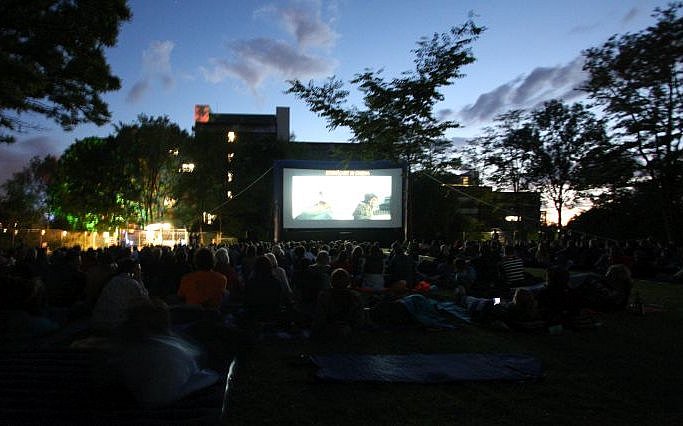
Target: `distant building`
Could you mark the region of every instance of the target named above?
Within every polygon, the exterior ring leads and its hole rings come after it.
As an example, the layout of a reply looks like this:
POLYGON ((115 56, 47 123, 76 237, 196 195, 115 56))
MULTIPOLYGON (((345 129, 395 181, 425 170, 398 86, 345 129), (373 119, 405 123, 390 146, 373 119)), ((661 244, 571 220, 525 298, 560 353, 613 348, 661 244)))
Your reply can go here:
POLYGON ((195 105, 195 124, 194 129, 195 133, 207 132, 220 134, 229 142, 235 142, 241 137, 253 139, 255 137, 264 137, 273 138, 282 141, 289 141, 290 133, 290 120, 288 107, 276 107, 276 114, 235 114, 211 113, 209 105, 195 105))
POLYGON ((526 192, 494 191, 492 187, 480 185, 478 172, 471 171, 454 177, 452 182, 446 184, 455 191, 458 204, 457 213, 475 219, 487 229, 498 229, 512 233, 528 234, 538 231, 541 223, 541 198, 539 192, 526 192))
POLYGON ((208 105, 195 105, 195 111, 194 116, 195 120, 194 131, 196 136, 200 138, 209 138, 213 140, 223 141, 227 146, 224 170, 217 170, 218 173, 223 173, 225 177, 225 183, 224 187, 226 199, 231 199, 235 194, 236 183, 239 178, 240 170, 250 166, 236 157, 234 145, 241 140, 254 142, 265 141, 289 141, 290 133, 289 107, 276 107, 276 114, 236 114, 212 113, 208 105))

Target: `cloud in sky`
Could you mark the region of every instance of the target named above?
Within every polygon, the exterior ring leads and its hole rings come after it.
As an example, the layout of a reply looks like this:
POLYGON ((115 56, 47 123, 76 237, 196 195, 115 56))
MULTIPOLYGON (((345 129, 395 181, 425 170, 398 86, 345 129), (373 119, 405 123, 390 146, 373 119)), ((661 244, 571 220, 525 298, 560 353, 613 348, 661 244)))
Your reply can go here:
MULTIPOLYGON (((486 123, 498 115, 512 109, 523 109, 534 108, 543 102, 553 98, 560 98, 566 100, 576 99, 582 96, 581 92, 574 90, 587 76, 582 69, 583 63, 583 57, 579 56, 569 63, 564 65, 553 67, 537 67, 529 73, 497 87, 490 91, 479 96, 475 103, 464 107, 454 115, 468 124, 486 123)), ((448 117, 445 109, 441 113, 444 117, 448 117)))
POLYGON ((314 48, 331 48, 339 35, 332 28, 332 19, 328 22, 323 21, 320 1, 294 1, 286 5, 270 5, 254 11, 255 18, 274 18, 296 41, 295 45, 280 39, 265 37, 236 40, 228 43, 230 58, 211 58, 208 65, 199 69, 208 82, 219 83, 228 78, 238 79, 253 91, 257 90, 268 77, 308 79, 332 74, 338 63, 335 59, 324 57, 309 51, 314 48))
POLYGON ((46 136, 39 136, 25 139, 18 139, 18 141, 12 144, 0 144, 0 182, 3 182, 12 177, 13 174, 21 170, 28 165, 30 158, 37 155, 43 157, 49 154, 60 156, 58 142, 51 138, 46 136))
POLYGON ((132 103, 136 103, 140 101, 143 97, 149 87, 149 79, 142 79, 135 83, 128 93, 126 99, 127 102, 132 103))
POLYGON ((282 76, 286 78, 311 78, 316 76, 329 74, 336 65, 335 61, 300 52, 285 42, 266 38, 258 38, 254 39, 234 41, 230 46, 234 59, 230 61, 221 59, 212 59, 210 68, 201 67, 202 72, 208 82, 217 83, 230 76, 241 80, 252 89, 257 89, 266 78, 273 75, 282 76))
POLYGON ((173 88, 174 82, 171 63, 171 54, 175 45, 172 41, 167 40, 165 41, 155 41, 151 43, 148 48, 143 51, 142 56, 142 77, 131 87, 126 98, 129 103, 134 103, 141 100, 150 87, 153 80, 159 80, 165 89, 173 88))
POLYGON ((267 15, 273 15, 277 16, 287 32, 295 37, 300 47, 332 47, 339 35, 333 30, 331 23, 333 20, 326 22, 321 18, 321 6, 320 1, 300 1, 288 5, 284 7, 280 7, 272 5, 257 11, 257 16, 262 14, 267 15))

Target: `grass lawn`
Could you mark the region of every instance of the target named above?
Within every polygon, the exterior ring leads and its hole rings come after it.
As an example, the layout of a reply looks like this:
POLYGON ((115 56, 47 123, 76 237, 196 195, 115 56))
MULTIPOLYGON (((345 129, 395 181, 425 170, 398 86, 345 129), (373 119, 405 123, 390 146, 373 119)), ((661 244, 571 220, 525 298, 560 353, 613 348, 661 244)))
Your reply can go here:
POLYGON ((307 341, 266 340, 255 345, 240 364, 227 419, 232 424, 464 424, 683 424, 683 358, 681 348, 683 333, 683 288, 679 285, 637 281, 634 290, 640 292, 645 303, 663 305, 664 312, 651 312, 641 317, 628 312, 601 315, 602 325, 594 330, 566 331, 560 335, 493 330, 471 325, 462 325, 459 329, 439 332, 409 329, 399 332, 363 332, 355 334, 347 341, 323 344, 307 341), (428 353, 463 353, 467 352, 518 352, 531 354, 541 359, 544 367, 544 378, 540 381, 520 383, 497 382, 459 383, 433 385, 411 384, 349 384, 322 382, 314 379, 314 368, 302 361, 301 355, 337 353, 391 354, 428 353))

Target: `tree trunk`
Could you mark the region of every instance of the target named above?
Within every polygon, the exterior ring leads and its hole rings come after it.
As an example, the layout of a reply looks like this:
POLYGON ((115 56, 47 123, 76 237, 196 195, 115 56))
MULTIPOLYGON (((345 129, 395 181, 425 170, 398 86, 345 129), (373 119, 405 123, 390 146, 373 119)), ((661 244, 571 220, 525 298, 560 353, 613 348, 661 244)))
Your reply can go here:
POLYGON ((558 224, 558 228, 562 229, 561 228, 563 227, 562 222, 562 213, 563 203, 561 202, 557 203, 555 203, 555 205, 557 213, 558 221, 557 219, 558 224))

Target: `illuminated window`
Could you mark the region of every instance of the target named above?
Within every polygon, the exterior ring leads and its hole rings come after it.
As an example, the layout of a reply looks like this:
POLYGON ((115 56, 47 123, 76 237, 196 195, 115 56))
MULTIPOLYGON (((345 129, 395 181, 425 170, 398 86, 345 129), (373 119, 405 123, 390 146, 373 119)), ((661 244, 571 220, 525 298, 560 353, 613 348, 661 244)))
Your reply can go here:
POLYGON ((227 142, 230 143, 234 143, 236 139, 236 133, 233 131, 228 131, 226 137, 227 142))
POLYGON ((175 149, 170 149, 169 152, 170 155, 177 156, 179 155, 179 151, 178 148, 173 148, 175 149))
POLYGON ((232 161, 234 157, 234 153, 229 153, 228 152, 227 157, 229 163, 232 161))
POLYGON ((232 199, 233 198, 232 191, 227 191, 227 197, 228 199, 232 199))
POLYGON ((463 176, 462 181, 462 185, 467 186, 471 185, 470 184, 470 180, 469 176, 463 176))
POLYGON ((233 180, 233 174, 232 172, 228 172, 227 175, 227 182, 232 182, 233 180))
POLYGON ((214 219, 216 219, 217 215, 211 214, 212 213, 203 212, 203 219, 204 223, 208 224, 212 224, 214 219))
POLYGON ((506 221, 511 222, 517 222, 521 221, 521 217, 519 216, 506 216, 505 219, 506 221))
POLYGON ((181 167, 180 171, 184 173, 192 173, 195 167, 196 166, 192 163, 183 163, 181 166, 181 167))

